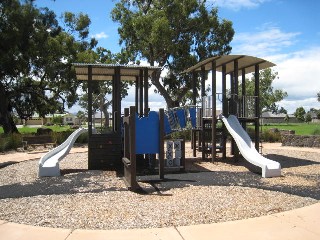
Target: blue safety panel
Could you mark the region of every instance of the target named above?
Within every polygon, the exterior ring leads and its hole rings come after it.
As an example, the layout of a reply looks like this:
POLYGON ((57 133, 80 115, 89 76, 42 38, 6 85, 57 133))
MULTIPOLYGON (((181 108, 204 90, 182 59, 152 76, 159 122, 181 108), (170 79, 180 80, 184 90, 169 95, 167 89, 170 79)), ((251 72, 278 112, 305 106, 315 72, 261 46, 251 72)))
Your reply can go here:
POLYGON ((172 129, 177 129, 177 124, 176 115, 174 111, 172 110, 168 110, 167 115, 168 113, 168 118, 171 130, 172 129))
POLYGON ((165 113, 164 118, 164 125, 165 135, 167 135, 171 133, 172 131, 169 121, 169 119, 167 115, 165 113))
POLYGON ((189 108, 189 112, 191 121, 192 128, 196 128, 196 108, 189 108))
POLYGON ((176 111, 176 115, 178 119, 180 127, 183 128, 187 127, 186 126, 186 122, 185 109, 177 109, 176 111))
POLYGON ((148 117, 142 117, 140 118, 137 114, 136 117, 136 154, 154 154, 159 153, 160 149, 160 140, 159 127, 160 129, 159 122, 159 115, 158 113, 154 111, 150 111, 148 117))

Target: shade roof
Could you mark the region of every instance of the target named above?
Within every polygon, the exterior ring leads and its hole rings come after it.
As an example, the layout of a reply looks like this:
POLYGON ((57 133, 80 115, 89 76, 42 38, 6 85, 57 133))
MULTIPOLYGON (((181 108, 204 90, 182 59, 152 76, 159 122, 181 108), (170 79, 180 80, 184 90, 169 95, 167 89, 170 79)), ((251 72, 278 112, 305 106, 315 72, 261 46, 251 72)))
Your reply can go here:
POLYGON ((161 69, 160 67, 145 66, 131 65, 107 64, 102 64, 74 63, 74 64, 77 80, 87 81, 88 79, 88 66, 92 66, 92 80, 99 81, 112 80, 115 73, 116 68, 120 68, 120 79, 123 81, 135 81, 136 77, 140 76, 140 70, 144 70, 147 69, 148 71, 148 75, 149 77, 152 73, 161 69))
POLYGON ((241 74, 242 69, 246 68, 246 74, 250 73, 255 71, 255 65, 259 64, 259 69, 261 70, 267 68, 275 66, 275 64, 266 60, 259 58, 251 56, 243 55, 225 55, 221 56, 218 56, 209 58, 185 70, 184 73, 188 73, 196 71, 200 71, 203 66, 207 72, 212 70, 212 63, 215 59, 216 63, 216 71, 222 72, 222 67, 225 63, 226 67, 226 72, 227 74, 233 72, 234 72, 234 60, 238 60, 238 73, 241 74))

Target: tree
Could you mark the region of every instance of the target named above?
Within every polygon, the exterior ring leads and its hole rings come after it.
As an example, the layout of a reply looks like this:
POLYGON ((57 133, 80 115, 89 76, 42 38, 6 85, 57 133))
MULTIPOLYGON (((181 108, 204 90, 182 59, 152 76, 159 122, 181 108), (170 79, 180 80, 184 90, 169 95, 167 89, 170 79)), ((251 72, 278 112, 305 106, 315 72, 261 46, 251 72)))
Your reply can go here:
POLYGON ((178 106, 181 101, 191 88, 191 76, 181 74, 182 71, 198 62, 210 57, 218 55, 229 54, 231 50, 230 43, 234 36, 234 32, 231 21, 219 18, 217 8, 210 8, 206 6, 206 1, 190 0, 132 0, 121 0, 116 5, 112 12, 112 17, 115 22, 119 22, 120 26, 118 30, 120 37, 120 44, 123 44, 124 50, 131 61, 145 60, 152 66, 159 66, 168 70, 168 75, 161 80, 159 72, 152 76, 152 84, 156 87, 158 92, 164 97, 168 107, 178 106))
POLYGON ((312 121, 312 117, 310 112, 308 113, 307 113, 305 117, 305 121, 306 123, 310 123, 312 121))
MULTIPOLYGON (((261 71, 260 72, 260 104, 259 102, 260 109, 260 113, 266 111, 270 111, 274 113, 287 113, 287 111, 282 107, 279 109, 278 105, 276 103, 284 99, 284 98, 288 96, 287 92, 284 91, 279 89, 275 89, 272 85, 273 81, 278 78, 278 73, 271 70, 273 69, 269 68, 268 68, 261 71)), ((246 95, 250 96, 254 96, 255 79, 253 74, 252 78, 250 79, 246 79, 246 95)), ((240 94, 241 92, 241 86, 239 86, 240 94)))
POLYGON ((284 121, 288 124, 290 120, 289 115, 287 113, 284 118, 284 121))
POLYGON ((88 27, 90 23, 88 16, 83 14, 75 15, 71 13, 65 13, 64 18, 65 28, 59 25, 55 14, 47 8, 39 9, 35 7, 32 0, 25 0, 24 2, 17 0, 5 0, 1 2, 0 29, 0 63, 0 125, 2 125, 5 133, 18 132, 16 127, 12 119, 12 113, 14 109, 19 115, 21 119, 28 119, 34 112, 38 112, 41 117, 48 113, 63 112, 65 105, 71 106, 77 99, 77 95, 76 91, 79 84, 72 69, 72 63, 77 61, 79 53, 92 49, 97 44, 96 40, 92 39, 88 42, 88 27))
POLYGON ((305 116, 306 112, 304 108, 302 107, 298 107, 295 112, 294 115, 298 120, 302 122, 305 121, 304 114, 305 116))

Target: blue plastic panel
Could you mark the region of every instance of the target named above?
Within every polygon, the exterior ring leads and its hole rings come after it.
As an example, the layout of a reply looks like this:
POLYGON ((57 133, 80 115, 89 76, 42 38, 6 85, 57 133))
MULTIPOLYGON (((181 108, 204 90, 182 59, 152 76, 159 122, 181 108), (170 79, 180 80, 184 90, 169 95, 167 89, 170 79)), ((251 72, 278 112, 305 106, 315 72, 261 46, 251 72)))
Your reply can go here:
POLYGON ((176 111, 176 115, 178 119, 180 127, 181 128, 185 128, 186 126, 186 118, 185 109, 177 109, 176 111))
POLYGON ((189 108, 189 112, 191 121, 192 128, 196 128, 196 109, 194 106, 193 108, 189 108))
POLYGON ((165 113, 164 118, 164 125, 165 135, 167 135, 171 133, 172 133, 172 131, 169 121, 168 117, 165 113))
POLYGON ((160 140, 159 127, 160 129, 159 122, 159 116, 158 112, 152 111, 150 111, 148 117, 142 117, 140 118, 137 114, 136 117, 136 154, 154 154, 159 153, 160 149, 160 140))

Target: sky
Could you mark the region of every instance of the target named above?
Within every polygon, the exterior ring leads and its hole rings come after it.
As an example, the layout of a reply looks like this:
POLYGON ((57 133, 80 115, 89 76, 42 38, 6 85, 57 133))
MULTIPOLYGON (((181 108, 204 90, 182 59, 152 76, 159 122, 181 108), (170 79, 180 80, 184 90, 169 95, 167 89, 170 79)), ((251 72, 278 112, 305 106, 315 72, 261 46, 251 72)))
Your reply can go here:
MULTIPOLYGON (((235 33, 234 38, 231 43, 232 49, 231 54, 243 54, 262 58, 277 64, 272 69, 278 73, 278 78, 273 83, 274 89, 280 89, 287 92, 289 96, 277 104, 288 110, 288 113, 293 113, 300 105, 307 111, 311 108, 320 108, 320 104, 317 100, 317 94, 320 90, 320 16, 318 12, 320 8, 320 0, 315 0, 207 0, 208 7, 218 7, 218 16, 222 19, 232 20, 235 33)), ((118 24, 113 22, 111 18, 111 11, 118 0, 36 0, 35 4, 39 7, 47 7, 55 12, 58 17, 65 11, 70 11, 74 13, 87 13, 91 19, 90 36, 94 37, 99 41, 98 45, 110 50, 115 53, 120 51, 118 28, 118 24)), ((155 94, 150 88, 149 93, 149 103, 152 110, 161 107, 165 107, 165 103, 162 97, 155 94)), ((123 108, 134 104, 133 93, 123 100, 123 108)))

